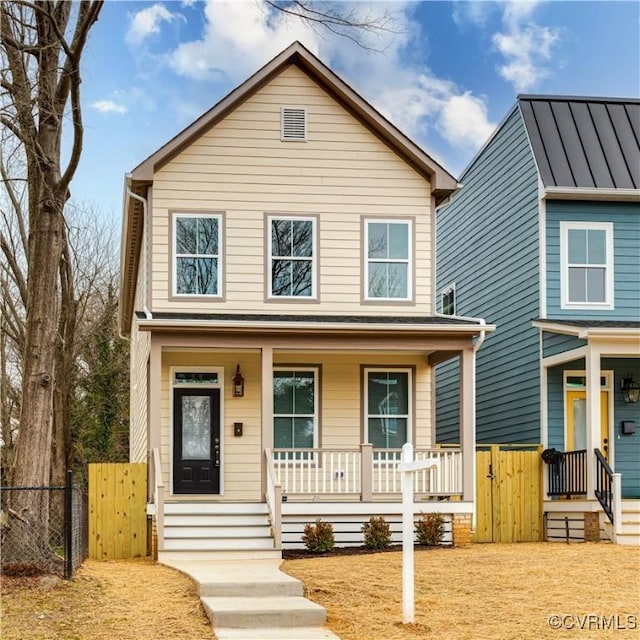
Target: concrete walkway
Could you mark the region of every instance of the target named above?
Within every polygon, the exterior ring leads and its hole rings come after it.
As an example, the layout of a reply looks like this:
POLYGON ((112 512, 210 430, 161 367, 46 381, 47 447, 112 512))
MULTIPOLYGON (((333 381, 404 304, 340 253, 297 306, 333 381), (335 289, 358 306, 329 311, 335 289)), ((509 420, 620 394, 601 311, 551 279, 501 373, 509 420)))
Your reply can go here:
POLYGON ((209 617, 218 640, 340 640, 337 636, 324 627, 326 620, 326 609, 303 597, 303 586, 300 581, 280 571, 281 559, 268 560, 166 560, 162 562, 188 575, 195 581, 204 607, 209 617))

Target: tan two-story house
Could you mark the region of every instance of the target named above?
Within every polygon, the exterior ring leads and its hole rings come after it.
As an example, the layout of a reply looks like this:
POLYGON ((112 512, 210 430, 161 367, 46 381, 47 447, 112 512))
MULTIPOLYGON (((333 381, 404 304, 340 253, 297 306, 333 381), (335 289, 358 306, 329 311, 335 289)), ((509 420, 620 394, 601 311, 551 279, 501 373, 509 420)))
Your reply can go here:
POLYGON ((416 512, 440 511, 447 517, 447 539, 470 527, 474 501, 474 354, 488 328, 481 320, 437 315, 434 302, 434 210, 458 187, 454 178, 299 43, 294 43, 126 176, 122 252, 121 329, 131 340, 131 461, 149 463, 149 507, 160 557, 221 552, 261 555, 279 554, 282 547, 299 546, 303 525, 319 517, 334 524, 337 545, 362 544, 361 524, 374 514, 386 516, 399 540, 400 486, 396 465, 403 443, 412 442, 417 457, 438 459, 439 467, 415 475, 416 512), (436 363, 459 356, 461 385, 452 402, 459 403, 460 447, 436 448, 435 440, 432 372, 436 363))

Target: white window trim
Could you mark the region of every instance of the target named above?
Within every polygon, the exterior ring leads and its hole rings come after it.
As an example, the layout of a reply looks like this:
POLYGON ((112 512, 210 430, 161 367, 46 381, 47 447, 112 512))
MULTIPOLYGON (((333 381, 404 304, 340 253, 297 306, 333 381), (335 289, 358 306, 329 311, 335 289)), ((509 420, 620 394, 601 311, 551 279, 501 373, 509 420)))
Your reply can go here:
POLYGON ((224 451, 225 442, 224 397, 224 367, 192 366, 174 366, 169 368, 169 420, 170 428, 168 464, 169 468, 169 494, 182 496, 186 494, 173 494, 173 458, 174 426, 173 422, 174 410, 174 388, 220 388, 220 451, 219 492, 216 496, 224 496, 224 468, 225 464, 224 451), (215 383, 190 384, 186 383, 175 383, 175 372, 195 373, 199 372, 216 373, 219 380, 215 383))
MULTIPOLYGON (((313 449, 318 448, 319 442, 319 407, 318 388, 320 371, 319 367, 307 366, 273 366, 273 373, 280 372, 289 372, 298 373, 313 372, 314 376, 314 403, 313 426, 313 449)), ((275 438, 275 421, 276 417, 289 417, 304 416, 308 414, 281 414, 276 412, 274 405, 272 430, 274 430, 274 440, 275 438)), ((301 448, 298 450, 302 451, 305 449, 301 448)), ((312 456, 312 461, 316 456, 312 456)))
MULTIPOLYGON (((268 296, 269 300, 285 300, 298 301, 317 300, 317 271, 318 267, 317 234, 317 218, 313 216, 295 215, 268 215, 267 220, 268 272, 268 296), (285 296, 273 294, 273 272, 272 270, 274 257, 272 253, 272 223, 279 220, 308 221, 312 222, 312 255, 310 259, 312 266, 311 296, 285 296)), ((276 256, 277 259, 309 260, 305 258, 276 256)))
POLYGON ((441 290, 440 295, 441 313, 444 315, 451 315, 455 316, 457 312, 457 306, 456 283, 454 282, 445 287, 441 290), (450 314, 445 314, 444 305, 444 296, 450 293, 453 293, 453 312, 450 314))
POLYGON ((200 299, 218 299, 222 298, 223 246, 223 216, 219 213, 195 212, 173 212, 172 218, 172 297, 185 298, 196 297, 200 299), (177 222, 179 218, 195 218, 218 219, 218 254, 178 254, 177 249, 177 222), (216 290, 217 288, 217 294, 177 293, 177 261, 178 257, 188 257, 200 258, 216 258, 218 262, 216 290))
POLYGON ((364 258, 364 301, 387 301, 392 302, 405 301, 412 301, 413 281, 413 221, 405 219, 381 218, 364 218, 364 244, 363 248, 364 258), (371 259, 368 255, 369 224, 405 224, 408 229, 407 239, 408 245, 408 259, 371 259), (378 297, 369 295, 369 266, 370 262, 377 262, 407 264, 407 289, 405 297, 378 297))
POLYGON ((614 264, 613 241, 613 223, 608 222, 560 221, 560 275, 561 309, 586 310, 614 310, 614 264), (606 242, 606 263, 603 265, 605 269, 605 302, 570 302, 569 297, 569 287, 568 234, 569 230, 597 230, 605 232, 606 242))
POLYGON ((407 383, 408 387, 407 392, 408 414, 398 414, 397 417, 406 418, 407 422, 407 442, 413 443, 413 399, 412 392, 413 388, 412 369, 407 367, 386 367, 368 367, 364 369, 364 442, 370 443, 369 436, 369 421, 370 417, 378 417, 380 414, 369 414, 368 407, 369 407, 368 398, 368 377, 370 373, 382 372, 385 373, 407 373, 407 383))

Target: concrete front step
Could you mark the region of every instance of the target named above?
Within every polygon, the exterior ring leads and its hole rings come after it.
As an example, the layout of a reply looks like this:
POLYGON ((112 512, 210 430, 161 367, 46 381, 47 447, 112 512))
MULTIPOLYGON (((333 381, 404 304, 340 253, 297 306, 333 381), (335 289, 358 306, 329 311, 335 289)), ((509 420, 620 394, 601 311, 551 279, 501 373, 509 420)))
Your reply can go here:
POLYGON ((200 596, 228 597, 303 596, 303 586, 300 581, 282 572, 278 568, 280 560, 253 560, 249 562, 244 561, 217 563, 194 561, 174 563, 165 563, 186 573, 195 581, 198 586, 200 596))
POLYGON ((326 619, 326 612, 323 607, 302 597, 280 596, 268 597, 202 597, 201 601, 215 629, 219 627, 242 628, 280 627, 284 628, 314 626, 324 626, 326 619))
POLYGON ((243 629, 216 627, 215 631, 217 640, 339 640, 339 638, 328 629, 321 627, 267 628, 243 629))
POLYGON ((158 551, 158 561, 163 564, 167 564, 179 568, 177 565, 183 562, 190 562, 194 561, 203 562, 217 562, 236 561, 241 560, 245 561, 262 560, 282 560, 282 553, 280 549, 273 549, 217 550, 184 550, 158 551))

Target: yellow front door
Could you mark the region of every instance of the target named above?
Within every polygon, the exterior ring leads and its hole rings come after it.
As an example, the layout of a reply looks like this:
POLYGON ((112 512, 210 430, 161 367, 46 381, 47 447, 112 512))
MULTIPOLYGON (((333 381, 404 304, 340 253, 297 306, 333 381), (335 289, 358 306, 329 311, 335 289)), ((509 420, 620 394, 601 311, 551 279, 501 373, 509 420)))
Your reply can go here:
MULTIPOLYGON (((587 412, 586 391, 570 390, 566 392, 566 402, 567 410, 566 414, 567 426, 567 437, 566 450, 571 451, 582 450, 586 449, 586 418, 587 412)), ((600 422, 601 428, 600 443, 599 447, 605 457, 608 461, 608 434, 609 430, 608 417, 608 391, 601 391, 601 417, 600 422)))

